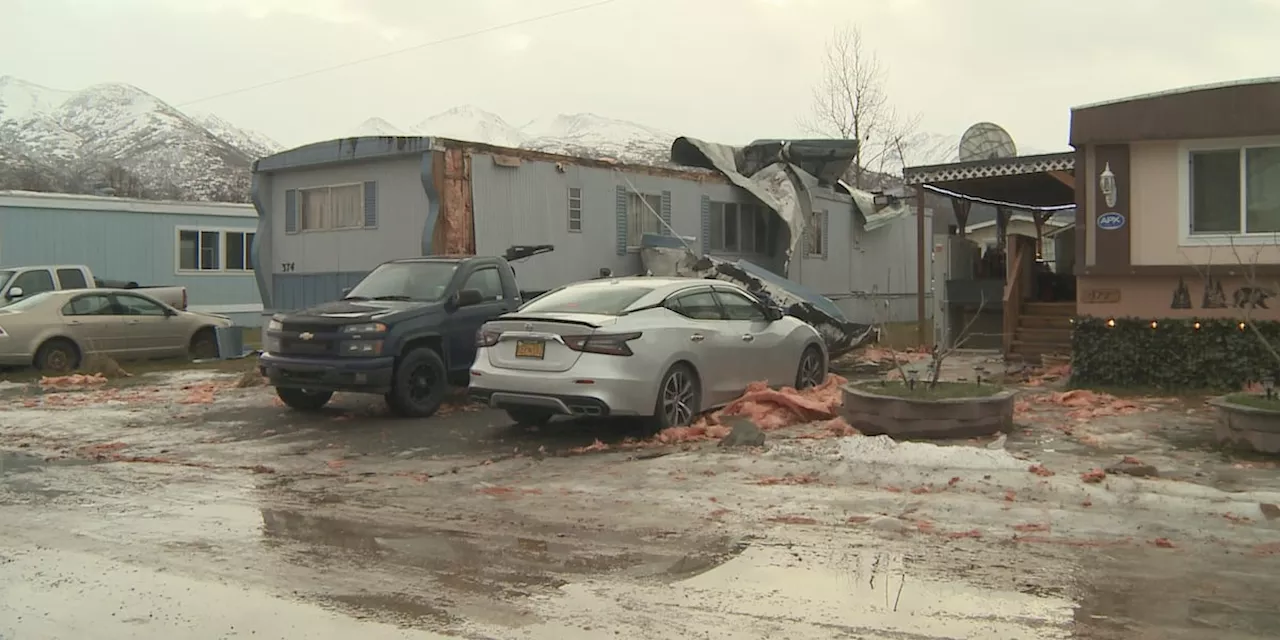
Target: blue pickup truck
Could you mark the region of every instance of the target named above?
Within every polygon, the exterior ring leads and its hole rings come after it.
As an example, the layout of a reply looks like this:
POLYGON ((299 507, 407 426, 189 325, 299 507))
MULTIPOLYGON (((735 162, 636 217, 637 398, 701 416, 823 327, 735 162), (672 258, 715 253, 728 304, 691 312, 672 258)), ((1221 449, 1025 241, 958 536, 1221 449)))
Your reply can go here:
POLYGON ((268 323, 259 367, 286 406, 299 411, 319 411, 336 392, 382 394, 395 414, 406 417, 427 417, 435 413, 447 395, 450 385, 466 386, 475 354, 475 334, 486 321, 520 307, 523 298, 510 262, 554 249, 549 245, 512 247, 504 257, 438 256, 395 260, 379 265, 340 299, 295 312, 276 314, 268 323))

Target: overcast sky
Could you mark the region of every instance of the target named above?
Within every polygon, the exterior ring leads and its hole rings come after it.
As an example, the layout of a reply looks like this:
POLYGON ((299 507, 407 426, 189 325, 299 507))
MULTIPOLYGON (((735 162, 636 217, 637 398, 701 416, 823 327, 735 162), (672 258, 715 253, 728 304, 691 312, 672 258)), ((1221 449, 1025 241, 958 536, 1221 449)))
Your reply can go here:
POLYGON ((819 79, 824 43, 838 23, 856 24, 887 68, 887 90, 896 108, 921 114, 926 131, 957 136, 971 123, 985 119, 1005 126, 1024 150, 1065 149, 1070 106, 1180 86, 1280 74, 1280 0, 1071 0, 618 0, 609 5, 197 104, 184 103, 255 84, 524 18, 593 2, 589 0, 2 0, 0 28, 0 72, 55 88, 76 89, 107 80, 132 83, 184 109, 212 112, 291 146, 346 134, 361 121, 378 115, 403 128, 456 105, 471 104, 495 112, 513 124, 559 113, 591 112, 723 142, 799 134, 797 120, 809 111, 811 88, 819 79))

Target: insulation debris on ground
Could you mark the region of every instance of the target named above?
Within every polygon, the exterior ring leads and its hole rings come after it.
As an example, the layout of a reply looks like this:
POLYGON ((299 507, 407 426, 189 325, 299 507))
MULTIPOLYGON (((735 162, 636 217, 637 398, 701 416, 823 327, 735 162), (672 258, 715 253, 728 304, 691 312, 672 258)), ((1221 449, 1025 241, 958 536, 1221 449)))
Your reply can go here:
POLYGON ((851 435, 856 433, 838 414, 843 402, 841 387, 848 380, 838 375, 830 374, 822 385, 799 391, 793 388, 772 389, 764 382, 751 383, 744 394, 718 411, 712 413, 689 426, 668 428, 658 434, 657 441, 668 444, 723 438, 731 432, 731 428, 722 422, 725 417, 743 416, 766 432, 807 423, 823 421, 822 429, 833 435, 851 435))
POLYGON ((62 376, 48 376, 42 377, 39 381, 39 386, 43 389, 58 389, 65 390, 90 387, 104 384, 108 382, 107 376, 97 373, 92 374, 74 374, 62 376))
POLYGON ((1122 399, 1106 393, 1078 389, 1064 392, 1053 392, 1036 398, 1035 402, 1042 404, 1050 404, 1070 408, 1067 417, 1079 421, 1086 421, 1099 417, 1131 415, 1144 412, 1156 411, 1157 407, 1143 406, 1133 401, 1122 399))

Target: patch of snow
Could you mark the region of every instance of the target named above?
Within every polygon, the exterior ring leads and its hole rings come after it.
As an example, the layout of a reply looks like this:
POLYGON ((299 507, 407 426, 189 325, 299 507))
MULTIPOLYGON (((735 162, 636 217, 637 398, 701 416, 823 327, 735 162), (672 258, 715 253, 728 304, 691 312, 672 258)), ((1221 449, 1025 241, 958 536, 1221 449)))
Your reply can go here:
POLYGON ((363 122, 355 128, 353 134, 357 136, 408 136, 412 134, 395 126, 384 119, 375 117, 367 120, 363 122))
POLYGON ((415 135, 443 137, 507 147, 520 147, 526 140, 526 136, 518 129, 512 126, 499 116, 474 106, 464 105, 432 116, 418 123, 411 130, 415 135))
POLYGON ((23 120, 53 111, 75 93, 73 92, 53 89, 28 82, 12 76, 0 76, 0 120, 23 120))
POLYGON ((858 436, 841 439, 839 443, 840 456, 847 463, 862 465, 908 466, 935 469, 1002 470, 1025 470, 1032 462, 1016 458, 1007 451, 961 446, 941 446, 929 443, 907 442, 897 442, 886 436, 865 437, 858 436))

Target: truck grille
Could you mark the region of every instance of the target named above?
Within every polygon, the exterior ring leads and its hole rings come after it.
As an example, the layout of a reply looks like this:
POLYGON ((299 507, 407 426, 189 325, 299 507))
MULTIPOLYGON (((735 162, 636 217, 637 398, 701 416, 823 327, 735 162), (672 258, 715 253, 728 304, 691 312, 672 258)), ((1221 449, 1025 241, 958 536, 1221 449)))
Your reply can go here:
POLYGON ((287 322, 283 324, 283 331, 290 333, 298 333, 309 332, 314 334, 335 333, 341 329, 341 325, 302 323, 289 323, 287 322))
POLYGON ((308 355, 312 356, 327 355, 335 355, 334 342, 326 340, 305 340, 290 339, 286 338, 281 340, 281 353, 285 355, 308 355))

